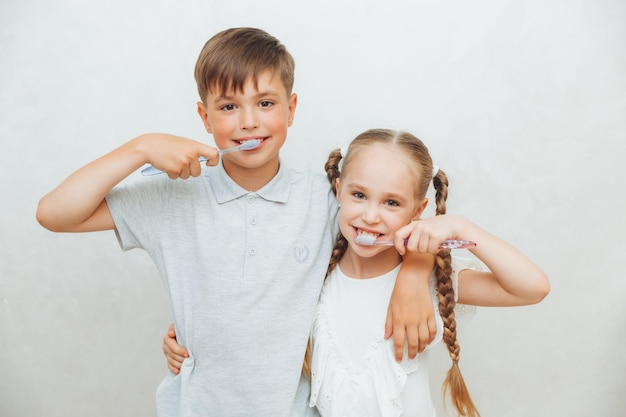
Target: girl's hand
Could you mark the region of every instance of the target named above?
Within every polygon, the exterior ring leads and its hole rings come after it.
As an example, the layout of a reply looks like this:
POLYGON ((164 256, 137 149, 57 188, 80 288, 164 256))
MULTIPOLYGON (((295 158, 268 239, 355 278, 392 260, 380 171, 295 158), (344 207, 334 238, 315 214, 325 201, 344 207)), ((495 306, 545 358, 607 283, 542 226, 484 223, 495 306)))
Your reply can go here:
POLYGON ((440 246, 446 239, 464 239, 460 235, 466 221, 461 217, 454 215, 441 215, 426 219, 414 221, 400 229, 396 233, 396 242, 402 242, 404 238, 409 238, 406 246, 395 244, 401 255, 405 255, 406 251, 415 251, 419 253, 436 253, 440 250, 440 246))
POLYGON ((166 134, 157 134, 153 133, 140 136, 134 140, 136 148, 139 152, 143 154, 146 162, 163 171, 172 179, 186 179, 191 176, 196 177, 201 174, 201 162, 197 161, 201 155, 209 159, 205 162, 207 166, 215 166, 219 161, 218 149, 197 141, 177 136, 166 134))
POLYGON ((174 374, 179 374, 183 361, 189 357, 187 350, 177 343, 175 329, 172 323, 163 339, 162 349, 167 360, 168 367, 174 374))

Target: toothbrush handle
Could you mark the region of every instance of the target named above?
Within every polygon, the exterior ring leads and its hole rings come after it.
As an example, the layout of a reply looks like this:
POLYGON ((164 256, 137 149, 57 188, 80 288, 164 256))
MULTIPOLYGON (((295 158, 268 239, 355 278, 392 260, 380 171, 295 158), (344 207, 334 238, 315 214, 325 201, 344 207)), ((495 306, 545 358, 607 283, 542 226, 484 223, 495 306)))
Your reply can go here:
POLYGON ((219 151, 219 155, 223 155, 228 153, 241 150, 242 146, 243 145, 239 145, 239 146, 223 149, 219 151))
POLYGON ((471 241, 465 240, 455 240, 449 239, 451 240, 445 240, 440 246, 440 248, 445 249, 464 249, 471 248, 476 246, 476 243, 471 241))
POLYGON ((150 176, 154 175, 161 174, 164 172, 158 169, 153 166, 149 166, 141 170, 141 174, 145 176, 150 176))
MULTIPOLYGON (((476 243, 471 241, 465 240, 460 240, 448 239, 443 241, 439 248, 442 249, 466 249, 474 247, 477 245, 476 243)), ((404 243, 406 247, 409 238, 405 238, 404 243)), ((393 241, 389 243, 393 246, 393 241)))
MULTIPOLYGON (((141 174, 144 176, 150 176, 164 173, 163 171, 158 169, 151 165, 141 170, 141 174)), ((200 162, 205 162, 209 159, 207 158, 202 156, 198 158, 199 163, 200 162)))

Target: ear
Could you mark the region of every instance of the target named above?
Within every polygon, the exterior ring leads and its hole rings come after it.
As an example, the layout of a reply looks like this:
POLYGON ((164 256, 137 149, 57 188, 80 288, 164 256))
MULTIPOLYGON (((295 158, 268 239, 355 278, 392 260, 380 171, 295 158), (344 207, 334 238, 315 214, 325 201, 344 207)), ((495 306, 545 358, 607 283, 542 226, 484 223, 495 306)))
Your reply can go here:
POLYGON ((423 212, 424 211, 428 204, 428 198, 424 198, 419 206, 416 208, 412 217, 413 220, 416 220, 420 218, 423 212))
POLYGON ((335 194, 338 201, 340 200, 340 196, 341 190, 340 185, 340 180, 341 179, 337 178, 335 180, 335 194))
POLYGON ((197 110, 198 114, 202 120, 206 130, 209 134, 213 134, 212 133, 211 123, 208 117, 208 114, 204 105, 202 102, 197 102, 197 110))
POLYGON ((293 93, 289 98, 288 115, 288 127, 292 126, 296 108, 297 104, 297 94, 293 93))

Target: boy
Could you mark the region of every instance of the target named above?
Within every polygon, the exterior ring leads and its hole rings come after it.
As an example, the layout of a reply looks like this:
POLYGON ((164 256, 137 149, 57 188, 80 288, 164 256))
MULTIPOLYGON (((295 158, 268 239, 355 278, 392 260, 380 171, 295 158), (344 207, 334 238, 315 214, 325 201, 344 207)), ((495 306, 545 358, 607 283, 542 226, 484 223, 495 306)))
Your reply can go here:
MULTIPOLYGON (((205 44, 196 64, 195 75, 199 94, 198 113, 219 149, 231 148, 251 139, 262 140, 256 149, 225 154, 220 162, 217 149, 192 140, 164 134, 144 134, 78 170, 42 199, 37 212, 38 221, 48 229, 61 232, 78 232, 114 229, 122 249, 142 248, 148 252, 158 267, 170 297, 179 342, 190 352, 179 375, 168 374, 157 390, 158 416, 281 416, 306 414, 307 385, 299 377, 314 311, 336 233, 337 204, 324 176, 290 170, 280 164, 279 153, 295 114, 297 96, 292 93, 294 60, 279 41, 259 29, 235 28, 218 33, 205 44), (169 176, 155 176, 118 186, 119 182, 146 163, 162 170, 169 176), (207 157, 212 168, 201 171, 199 156, 207 157)), ((411 263, 411 276, 417 271, 427 278, 433 263, 411 263)), ((420 331, 420 350, 435 330, 420 331)), ((416 329, 409 338, 412 356, 418 348, 416 329)), ((404 342, 404 323, 395 332, 401 335, 400 355, 404 342)), ((428 290, 419 291, 428 301, 428 290)))

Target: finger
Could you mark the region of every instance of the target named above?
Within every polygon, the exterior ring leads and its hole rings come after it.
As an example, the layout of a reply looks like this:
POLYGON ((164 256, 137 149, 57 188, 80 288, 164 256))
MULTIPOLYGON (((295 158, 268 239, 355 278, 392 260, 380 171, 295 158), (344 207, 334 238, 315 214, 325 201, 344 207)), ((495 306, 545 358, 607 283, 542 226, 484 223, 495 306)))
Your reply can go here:
POLYGON ((418 327, 414 326, 406 328, 406 334, 408 349, 408 356, 411 360, 416 356, 420 347, 420 335, 418 331, 418 327))
POLYGON ((179 368, 183 365, 182 364, 186 358, 183 356, 175 354, 171 352, 168 354, 166 354, 166 356, 168 363, 175 366, 179 368))
POLYGON ((219 154, 217 149, 213 147, 207 145, 201 144, 197 154, 204 157, 208 159, 205 164, 207 166, 216 166, 219 161, 219 154))
POLYGON ((405 328, 402 326, 398 326, 394 325, 393 341, 394 349, 394 355, 397 362, 401 362, 403 357, 404 352, 405 336, 405 328))
POLYGON ((176 337, 176 333, 175 328, 173 323, 169 326, 167 335, 172 338, 174 338, 176 337))
POLYGON ((179 374, 180 370, 180 369, 173 366, 168 363, 168 367, 170 370, 171 371, 175 374, 179 374))
POLYGON ((168 363, 169 364, 175 365, 178 367, 180 367, 182 363, 186 358, 171 351, 169 351, 165 349, 163 349, 164 356, 165 356, 168 363))
POLYGON ((435 339, 437 331, 437 326, 436 321, 434 317, 430 317, 428 320, 428 327, 429 335, 430 335, 428 343, 430 344, 435 339))
POLYGON ((429 327, 427 323, 424 323, 419 325, 419 346, 418 353, 419 353, 423 352, 426 348, 432 341, 435 335, 431 335, 430 332, 429 327))
POLYGON ((185 166, 180 172, 179 174, 179 178, 184 179, 188 179, 190 175, 190 168, 189 166, 185 166))
POLYGON ((167 356, 171 355, 176 356, 183 358, 189 357, 188 352, 185 348, 179 345, 175 339, 169 337, 165 337, 163 341, 162 347, 165 355, 167 356))
POLYGON ((199 161, 194 161, 190 164, 189 171, 191 176, 193 177, 197 177, 201 174, 202 170, 201 165, 199 161))
POLYGON ((404 226, 396 231, 395 246, 398 252, 402 257, 406 253, 408 242, 405 245, 405 239, 410 238, 411 232, 410 224, 406 226, 404 226))
POLYGON ((429 246, 430 242, 429 241, 429 237, 425 235, 421 235, 418 244, 418 252, 423 253, 428 253, 429 251, 429 246))
POLYGON ((385 324, 385 328, 384 339, 388 339, 393 333, 393 316, 390 308, 388 308, 388 310, 385 324))

